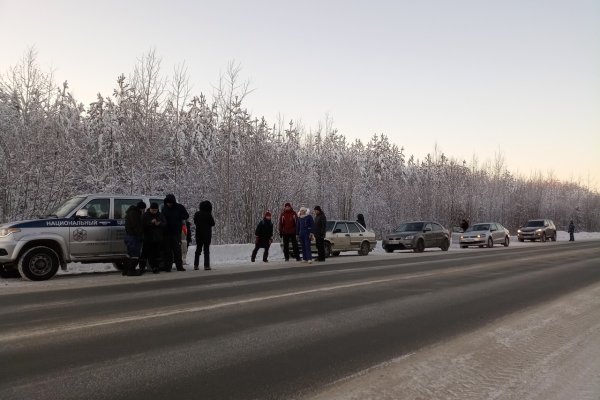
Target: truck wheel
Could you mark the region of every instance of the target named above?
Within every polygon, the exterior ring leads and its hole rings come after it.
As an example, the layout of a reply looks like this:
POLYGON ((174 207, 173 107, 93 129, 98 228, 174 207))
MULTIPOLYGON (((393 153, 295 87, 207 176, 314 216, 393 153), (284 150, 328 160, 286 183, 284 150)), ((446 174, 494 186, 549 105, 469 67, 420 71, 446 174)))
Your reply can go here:
POLYGON ((20 258, 18 262, 18 270, 22 278, 29 280, 36 281, 48 280, 54 276, 58 270, 59 266, 59 258, 56 252, 51 248, 43 246, 34 247, 26 251, 20 258))
POLYGON ((341 252, 339 251, 334 251, 333 253, 332 251, 332 256, 335 257, 339 256, 341 252))

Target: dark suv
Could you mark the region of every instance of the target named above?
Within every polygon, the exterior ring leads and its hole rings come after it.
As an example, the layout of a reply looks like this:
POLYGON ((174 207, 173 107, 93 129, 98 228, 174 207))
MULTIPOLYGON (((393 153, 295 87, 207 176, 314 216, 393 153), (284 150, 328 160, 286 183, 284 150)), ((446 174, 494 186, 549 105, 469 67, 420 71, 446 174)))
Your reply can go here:
POLYGON ((556 227, 552 220, 546 219, 533 219, 535 220, 530 220, 523 226, 519 228, 517 232, 518 240, 521 242, 528 240, 534 241, 539 239, 540 241, 544 242, 548 239, 556 242, 557 234, 556 227))

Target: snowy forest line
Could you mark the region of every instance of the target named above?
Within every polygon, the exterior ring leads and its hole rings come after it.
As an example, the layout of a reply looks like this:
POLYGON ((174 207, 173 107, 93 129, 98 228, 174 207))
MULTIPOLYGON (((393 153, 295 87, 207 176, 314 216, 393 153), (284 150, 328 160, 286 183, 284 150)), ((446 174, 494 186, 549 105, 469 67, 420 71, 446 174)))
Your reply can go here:
POLYGON ((422 160, 407 155, 385 135, 375 135, 367 142, 347 140, 328 120, 310 130, 291 122, 270 122, 252 115, 243 107, 249 88, 240 78, 240 69, 232 64, 221 78, 212 96, 191 95, 186 66, 177 66, 169 79, 162 73, 160 60, 152 50, 141 57, 130 77, 119 76, 111 96, 99 96, 86 108, 73 97, 66 82, 58 87, 51 73, 44 73, 37 64, 35 51, 30 50, 19 63, 0 77, 0 222, 43 215, 66 198, 79 193, 173 194, 193 213, 202 199, 213 201, 216 221, 215 238, 216 243, 240 243, 252 241, 255 224, 266 209, 278 213, 285 202, 291 201, 295 207, 321 205, 329 218, 354 218, 357 213, 364 213, 368 226, 381 235, 402 221, 430 218, 452 228, 464 217, 471 221, 499 221, 513 231, 529 218, 549 217, 563 230, 572 218, 580 231, 600 231, 600 194, 577 182, 560 182, 550 174, 523 178, 510 173, 500 154, 495 160, 480 164, 475 158, 469 163, 453 159, 436 150, 422 160))

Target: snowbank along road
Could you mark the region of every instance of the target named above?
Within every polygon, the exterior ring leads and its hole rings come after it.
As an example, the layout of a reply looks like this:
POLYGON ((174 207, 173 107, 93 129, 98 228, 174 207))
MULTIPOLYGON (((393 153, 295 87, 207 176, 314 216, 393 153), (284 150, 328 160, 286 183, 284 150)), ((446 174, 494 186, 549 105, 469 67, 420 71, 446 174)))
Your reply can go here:
POLYGON ((267 398, 422 399, 436 398, 475 399, 597 399, 599 391, 600 287, 600 241, 588 241, 444 253, 404 254, 398 256, 342 257, 320 265, 290 264, 247 271, 241 269, 127 278, 112 274, 94 278, 64 277, 35 286, 4 288, 0 294, 0 399, 188 399, 192 398, 229 399, 267 398))

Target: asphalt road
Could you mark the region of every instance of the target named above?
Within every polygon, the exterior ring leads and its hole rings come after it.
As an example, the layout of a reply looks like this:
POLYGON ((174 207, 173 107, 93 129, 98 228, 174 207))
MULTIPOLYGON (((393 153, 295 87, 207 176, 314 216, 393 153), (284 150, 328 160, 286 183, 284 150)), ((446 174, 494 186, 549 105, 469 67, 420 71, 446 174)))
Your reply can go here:
POLYGON ((373 366, 472 330, 518 310, 533 306, 600 282, 600 242, 589 242, 533 244, 529 247, 483 249, 461 252, 396 253, 377 257, 340 257, 319 265, 293 264, 279 268, 232 273, 174 272, 167 278, 156 276, 99 278, 98 286, 57 288, 50 282, 40 289, 0 294, 0 399, 285 399, 307 397, 328 384, 373 366))

